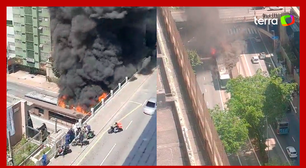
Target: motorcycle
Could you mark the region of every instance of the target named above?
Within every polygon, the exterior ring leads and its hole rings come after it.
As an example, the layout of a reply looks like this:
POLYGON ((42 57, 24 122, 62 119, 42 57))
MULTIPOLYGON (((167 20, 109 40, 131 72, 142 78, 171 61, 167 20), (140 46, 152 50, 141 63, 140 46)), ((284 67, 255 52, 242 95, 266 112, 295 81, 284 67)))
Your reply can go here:
POLYGON ((94 131, 89 131, 86 135, 86 139, 90 139, 94 137, 95 136, 94 131))
POLYGON ((67 154, 72 152, 72 151, 69 146, 70 145, 63 145, 59 147, 56 152, 55 157, 55 158, 59 156, 63 156, 67 154))
POLYGON ((108 134, 117 133, 123 131, 123 129, 121 128, 116 127, 112 126, 111 127, 108 131, 108 134))

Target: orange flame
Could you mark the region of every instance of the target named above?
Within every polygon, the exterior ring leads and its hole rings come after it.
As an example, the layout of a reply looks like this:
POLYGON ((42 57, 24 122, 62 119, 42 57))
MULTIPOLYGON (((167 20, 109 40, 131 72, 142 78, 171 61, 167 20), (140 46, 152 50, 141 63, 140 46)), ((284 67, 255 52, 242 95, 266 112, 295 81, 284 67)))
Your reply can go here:
POLYGON ((106 98, 107 94, 106 93, 102 93, 102 94, 99 98, 99 102, 103 101, 101 100, 105 98, 106 98))
POLYGON ((59 98, 58 102, 58 106, 63 107, 61 108, 66 108, 65 100, 67 99, 67 96, 63 95, 65 96, 63 96, 60 98, 59 98))
MULTIPOLYGON (((87 111, 82 108, 83 107, 79 105, 75 107, 74 105, 69 105, 68 109, 69 108, 70 109, 75 109, 75 111, 82 113, 86 115, 90 114, 91 113, 87 111)), ((63 108, 67 108, 65 103, 66 99, 67 101, 67 96, 65 95, 61 97, 58 100, 58 106, 62 107, 63 108)), ((99 97, 99 102, 101 102, 103 98, 106 98, 107 94, 108 93, 102 93, 99 97)), ((92 102, 92 107, 97 103, 94 99, 92 102)))
POLYGON ((85 111, 82 107, 78 105, 75 109, 76 111, 84 114, 86 115, 90 112, 85 111))

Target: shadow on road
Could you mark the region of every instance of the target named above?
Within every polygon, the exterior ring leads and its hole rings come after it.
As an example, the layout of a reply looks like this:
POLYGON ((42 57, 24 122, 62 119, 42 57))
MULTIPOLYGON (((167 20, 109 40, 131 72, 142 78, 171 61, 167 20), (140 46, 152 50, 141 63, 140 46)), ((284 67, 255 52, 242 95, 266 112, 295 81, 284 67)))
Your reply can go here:
POLYGON ((151 117, 150 121, 149 122, 140 136, 136 142, 133 148, 126 159, 123 164, 123 166, 136 166, 140 165, 147 166, 156 166, 156 156, 157 158, 156 149, 156 121, 156 114, 152 115, 154 116, 143 116, 146 117, 151 117))

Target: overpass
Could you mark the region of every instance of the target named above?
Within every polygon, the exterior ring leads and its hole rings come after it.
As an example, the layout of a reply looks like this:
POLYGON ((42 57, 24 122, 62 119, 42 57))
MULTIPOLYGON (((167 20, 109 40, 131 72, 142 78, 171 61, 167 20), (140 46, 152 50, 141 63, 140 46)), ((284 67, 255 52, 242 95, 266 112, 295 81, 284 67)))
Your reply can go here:
MULTIPOLYGON (((270 16, 268 15, 272 16, 274 14, 280 14, 293 11, 299 15, 299 11, 298 8, 294 7, 284 7, 283 10, 270 11, 266 8, 267 9, 257 10, 252 10, 251 7, 233 7, 229 8, 217 8, 220 20, 224 23, 233 23, 248 22, 252 22, 254 21, 254 17, 261 18, 262 18, 264 14, 270 16)), ((171 10, 171 12, 173 19, 177 22, 183 22, 187 20, 187 16, 185 14, 184 10, 171 10)))
MULTIPOLYGON (((46 95, 40 94, 41 93, 36 93, 35 92, 35 96, 41 96, 45 99, 42 100, 36 99, 30 96, 26 96, 22 99, 28 100, 26 101, 31 102, 27 104, 30 104, 28 108, 28 109, 32 115, 33 114, 43 118, 47 120, 52 120, 57 119, 57 121, 64 124, 65 125, 69 125, 74 124, 80 119, 85 120, 89 116, 74 110, 63 108, 59 106, 57 106, 57 103, 52 103, 53 101, 57 102, 57 98, 46 95), (45 101, 48 100, 50 101, 45 101)), ((34 94, 34 93, 28 93, 30 94, 34 94)))

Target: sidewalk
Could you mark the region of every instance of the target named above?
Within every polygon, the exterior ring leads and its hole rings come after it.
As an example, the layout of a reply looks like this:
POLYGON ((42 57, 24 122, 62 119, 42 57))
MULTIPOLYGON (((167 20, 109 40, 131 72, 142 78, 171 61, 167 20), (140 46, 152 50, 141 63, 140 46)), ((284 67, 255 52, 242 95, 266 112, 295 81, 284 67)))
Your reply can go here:
MULTIPOLYGON (((299 112, 300 106, 299 102, 300 98, 298 94, 294 94, 293 98, 292 96, 291 105, 292 105, 294 109, 292 109, 296 114, 297 112, 298 117, 299 116, 299 112)), ((273 61, 273 65, 275 65, 275 67, 283 67, 283 65, 279 62, 277 58, 277 54, 275 52, 272 57, 271 55, 271 60, 273 61)), ((291 75, 284 75, 285 82, 292 82, 290 81, 294 80, 293 76, 291 75)))
POLYGON ((45 76, 41 75, 33 75, 23 71, 18 71, 15 73, 7 74, 7 80, 8 82, 17 83, 31 87, 40 88, 51 92, 58 93, 59 91, 59 89, 56 83, 50 82, 47 81, 45 76))
POLYGON ((133 96, 142 85, 150 76, 150 75, 147 76, 137 76, 137 80, 135 80, 126 84, 119 92, 114 95, 115 97, 110 100, 105 106, 98 111, 95 115, 88 123, 93 128, 91 129, 95 131, 96 137, 94 138, 89 140, 89 145, 87 146, 83 146, 82 148, 79 146, 71 146, 72 151, 73 152, 63 157, 59 157, 55 159, 51 159, 50 163, 49 164, 50 166, 55 165, 63 165, 70 166, 74 164, 77 164, 79 159, 81 159, 83 155, 85 155, 86 151, 88 151, 93 143, 97 141, 99 136, 101 135, 102 130, 106 130, 107 128, 106 127, 111 124, 112 120, 116 117, 118 113, 133 96))

